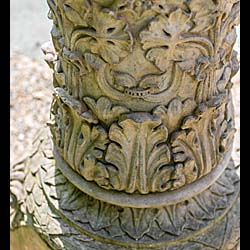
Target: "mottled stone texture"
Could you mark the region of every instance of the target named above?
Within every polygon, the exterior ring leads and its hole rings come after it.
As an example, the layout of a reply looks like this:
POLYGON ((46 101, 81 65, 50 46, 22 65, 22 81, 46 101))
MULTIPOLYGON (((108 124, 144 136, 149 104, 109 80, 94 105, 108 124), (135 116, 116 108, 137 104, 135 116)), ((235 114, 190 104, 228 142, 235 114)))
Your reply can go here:
POLYGON ((235 250, 239 242, 239 180, 233 163, 230 159, 235 130, 231 91, 232 84, 231 79, 238 71, 237 55, 233 48, 236 38, 235 26, 239 21, 239 0, 147 0, 47 0, 50 8, 49 16, 53 21, 52 36, 53 46, 47 43, 43 48, 48 65, 54 70, 54 93, 51 111, 50 132, 45 130, 33 155, 12 170, 11 187, 11 225, 13 229, 25 225, 38 232, 43 240, 53 249, 86 250, 94 249, 109 250, 137 250, 141 249, 166 250, 210 250, 214 249, 235 250))

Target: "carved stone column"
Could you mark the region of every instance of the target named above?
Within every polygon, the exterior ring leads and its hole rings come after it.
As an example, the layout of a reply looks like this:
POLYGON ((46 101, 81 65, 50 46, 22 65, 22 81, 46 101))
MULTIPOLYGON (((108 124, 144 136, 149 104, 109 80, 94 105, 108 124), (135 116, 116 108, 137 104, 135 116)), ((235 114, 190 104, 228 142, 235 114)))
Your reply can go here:
POLYGON ((231 90, 232 84, 231 79, 238 71, 238 64, 233 46, 236 40, 235 26, 239 21, 239 0, 234 0, 48 0, 50 11, 49 16, 53 21, 52 38, 55 51, 48 47, 44 49, 48 63, 54 71, 54 95, 51 110, 51 121, 49 125, 52 134, 53 156, 47 152, 52 148, 50 141, 44 140, 38 151, 44 154, 29 157, 30 163, 21 169, 26 173, 22 179, 22 194, 19 199, 12 191, 13 222, 30 226, 54 249, 85 250, 95 249, 108 250, 210 250, 214 249, 229 250, 236 249, 239 243, 239 181, 231 155, 235 130, 231 90))

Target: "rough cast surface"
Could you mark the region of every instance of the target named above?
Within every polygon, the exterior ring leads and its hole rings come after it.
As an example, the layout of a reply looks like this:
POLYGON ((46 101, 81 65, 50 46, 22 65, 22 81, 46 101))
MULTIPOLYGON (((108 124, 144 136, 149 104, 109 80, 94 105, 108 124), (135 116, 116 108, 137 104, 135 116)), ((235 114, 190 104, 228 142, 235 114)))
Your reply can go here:
POLYGON ((41 136, 37 151, 25 163, 15 167, 12 174, 11 189, 11 223, 14 228, 23 225, 32 226, 53 249, 150 249, 161 250, 188 249, 192 250, 207 249, 235 250, 239 242, 239 180, 233 163, 230 159, 235 130, 231 91, 231 79, 239 69, 233 46, 236 40, 235 26, 239 21, 239 0, 182 0, 178 1, 166 0, 89 1, 85 0, 48 0, 50 11, 49 16, 53 21, 52 35, 53 47, 49 45, 43 47, 47 62, 54 71, 54 94, 51 110, 51 121, 49 125, 53 141, 41 136))

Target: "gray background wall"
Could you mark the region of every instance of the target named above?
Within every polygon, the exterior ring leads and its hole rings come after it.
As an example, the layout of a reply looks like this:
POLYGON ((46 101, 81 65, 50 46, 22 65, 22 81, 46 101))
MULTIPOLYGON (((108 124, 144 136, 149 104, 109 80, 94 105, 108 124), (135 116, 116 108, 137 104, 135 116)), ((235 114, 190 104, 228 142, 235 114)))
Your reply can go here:
POLYGON ((43 55, 40 48, 43 43, 49 40, 50 34, 50 30, 52 25, 52 21, 47 18, 48 11, 47 2, 46 0, 10 0, 10 54, 15 50, 20 52, 23 54, 33 58, 42 58, 43 55))

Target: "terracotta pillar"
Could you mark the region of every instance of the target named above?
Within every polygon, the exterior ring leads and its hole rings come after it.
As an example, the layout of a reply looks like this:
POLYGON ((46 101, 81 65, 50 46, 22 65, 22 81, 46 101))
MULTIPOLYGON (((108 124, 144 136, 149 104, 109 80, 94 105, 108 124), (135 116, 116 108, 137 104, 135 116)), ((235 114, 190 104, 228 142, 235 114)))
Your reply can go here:
POLYGON ((47 0, 50 10, 49 17, 54 21, 51 35, 55 51, 48 46, 43 48, 49 65, 54 71, 54 94, 51 110, 51 121, 49 125, 53 143, 44 139, 38 151, 44 153, 30 158, 31 162, 24 167, 25 175, 21 182, 23 195, 18 199, 13 191, 14 222, 31 226, 52 249, 87 250, 93 249, 106 250, 210 250, 214 249, 229 250, 237 249, 239 242, 239 181, 231 155, 235 130, 231 90, 232 84, 231 79, 238 71, 238 64, 233 46, 236 40, 235 26, 239 21, 239 0, 94 0, 47 0), (53 154, 45 153, 52 148, 53 154))

